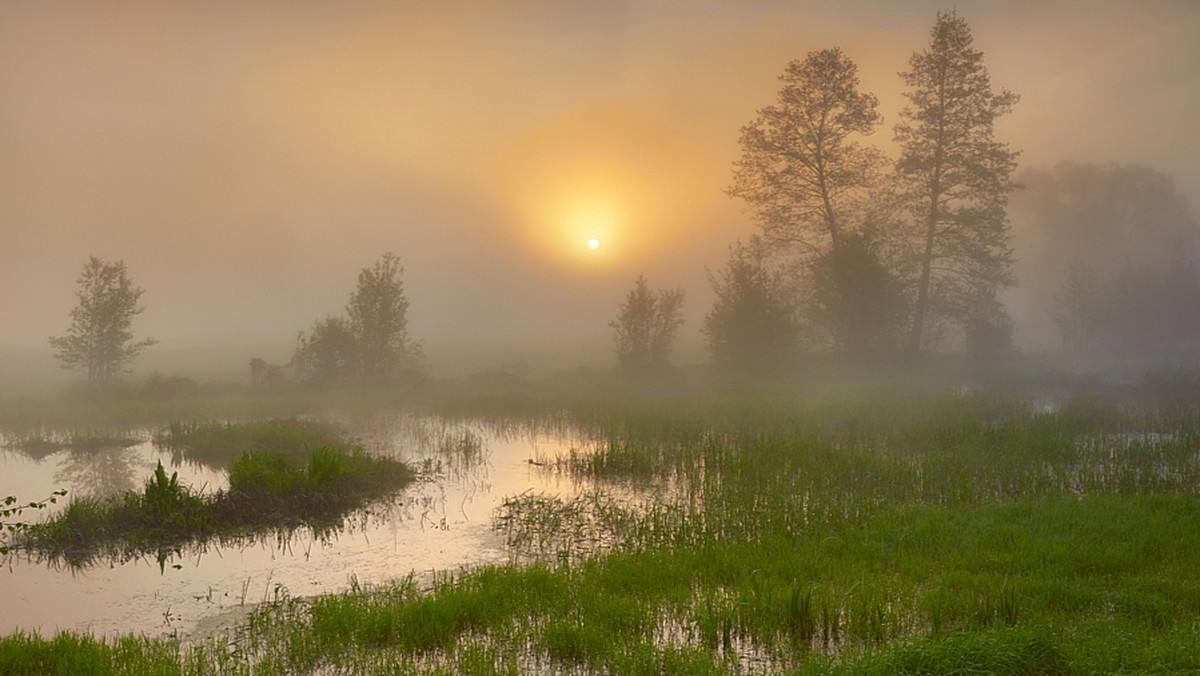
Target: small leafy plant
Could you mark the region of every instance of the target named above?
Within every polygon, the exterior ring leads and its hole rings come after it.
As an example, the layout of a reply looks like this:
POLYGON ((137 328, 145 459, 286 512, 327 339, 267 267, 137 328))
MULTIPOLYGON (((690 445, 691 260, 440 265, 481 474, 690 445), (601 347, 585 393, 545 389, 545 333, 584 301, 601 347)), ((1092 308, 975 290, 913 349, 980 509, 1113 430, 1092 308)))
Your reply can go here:
POLYGON ((6 555, 11 551, 10 539, 18 534, 36 528, 36 524, 20 521, 8 521, 8 519, 18 517, 27 509, 42 510, 52 504, 56 504, 58 497, 66 496, 67 492, 64 488, 53 492, 50 496, 44 500, 25 503, 20 503, 15 496, 6 496, 3 501, 3 506, 0 510, 0 526, 0 555, 6 555))

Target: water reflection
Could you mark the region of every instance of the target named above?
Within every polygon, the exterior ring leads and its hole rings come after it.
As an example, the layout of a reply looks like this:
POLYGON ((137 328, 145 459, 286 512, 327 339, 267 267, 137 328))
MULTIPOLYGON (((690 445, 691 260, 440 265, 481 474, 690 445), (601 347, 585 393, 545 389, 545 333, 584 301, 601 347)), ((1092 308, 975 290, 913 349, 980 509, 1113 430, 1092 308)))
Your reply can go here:
MULTIPOLYGON (((579 441, 559 430, 511 425, 498 428, 474 421, 449 421, 412 415, 379 415, 330 421, 346 428, 369 453, 396 458, 418 470, 418 479, 393 498, 356 513, 332 529, 288 529, 264 532, 254 537, 216 539, 202 544, 168 547, 116 559, 73 572, 22 559, 10 559, 7 570, 0 570, 0 634, 19 628, 51 633, 59 628, 107 634, 141 631, 152 635, 192 631, 203 618, 240 611, 243 605, 256 602, 280 585, 299 597, 344 589, 351 574, 364 584, 383 583, 415 573, 423 578, 433 572, 510 560, 504 534, 493 530, 493 515, 505 498, 527 492, 561 497, 570 503, 584 487, 564 474, 531 464, 567 454, 579 441)), ((20 452, 0 452, 0 492, 23 494, 65 487, 76 493, 91 488, 89 460, 72 461, 65 450, 38 462, 20 452)), ((135 491, 140 479, 148 477, 159 460, 169 463, 171 451, 146 442, 136 445, 137 459, 116 454, 112 462, 126 461, 133 468, 135 491)), ((196 487, 226 481, 224 474, 185 463, 179 468, 180 480, 196 487)), ((158 430, 144 430, 146 439, 158 430)))
POLYGON ((75 486, 74 495, 100 498, 120 494, 139 485, 142 453, 137 447, 108 446, 95 450, 72 448, 66 451, 53 475, 55 483, 75 486))

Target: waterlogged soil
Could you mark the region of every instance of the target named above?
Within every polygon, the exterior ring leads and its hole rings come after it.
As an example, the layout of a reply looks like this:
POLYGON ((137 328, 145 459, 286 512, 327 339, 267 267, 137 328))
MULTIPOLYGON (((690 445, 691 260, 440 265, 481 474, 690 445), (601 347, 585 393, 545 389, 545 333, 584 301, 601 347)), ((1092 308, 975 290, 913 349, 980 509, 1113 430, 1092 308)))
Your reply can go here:
MULTIPOLYGON (((305 596, 342 590, 352 582, 375 584, 410 575, 425 578, 438 572, 510 560, 504 536, 493 528, 493 514, 507 497, 523 494, 557 495, 567 501, 587 488, 547 468, 547 462, 582 445, 570 433, 497 428, 482 424, 406 416, 339 421, 369 452, 394 457, 411 465, 420 477, 390 501, 349 518, 345 527, 321 538, 302 530, 282 539, 273 534, 232 545, 211 544, 185 550, 161 564, 153 557, 114 561, 79 570, 51 566, 20 553, 6 557, 0 570, 0 634, 29 630, 49 637, 61 629, 107 636, 128 633, 186 637, 239 617, 252 606, 280 595, 305 596)), ((133 431, 125 444, 16 449, 17 439, 0 439, 0 496, 13 495, 22 501, 39 500, 61 488, 73 495, 107 495, 140 489, 160 461, 183 482, 208 493, 228 487, 225 472, 185 462, 152 443, 154 428, 133 431)), ((19 519, 38 522, 62 507, 61 502, 42 511, 26 511, 19 519)))

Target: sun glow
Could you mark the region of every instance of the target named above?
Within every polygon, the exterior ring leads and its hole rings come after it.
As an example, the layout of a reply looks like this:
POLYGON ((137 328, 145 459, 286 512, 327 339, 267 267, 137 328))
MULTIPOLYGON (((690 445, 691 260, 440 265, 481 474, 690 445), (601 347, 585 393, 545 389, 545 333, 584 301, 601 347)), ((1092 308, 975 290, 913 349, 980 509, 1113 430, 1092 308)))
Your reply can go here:
POLYGON ((695 194, 718 193, 723 176, 716 180, 700 169, 705 163, 696 160, 694 143, 677 133, 677 125, 634 108, 613 105, 571 109, 538 122, 520 134, 514 134, 504 151, 493 157, 489 165, 497 195, 509 206, 515 224, 522 230, 522 238, 547 260, 574 269, 601 270, 653 255, 672 245, 685 227, 692 222, 702 201, 695 194))

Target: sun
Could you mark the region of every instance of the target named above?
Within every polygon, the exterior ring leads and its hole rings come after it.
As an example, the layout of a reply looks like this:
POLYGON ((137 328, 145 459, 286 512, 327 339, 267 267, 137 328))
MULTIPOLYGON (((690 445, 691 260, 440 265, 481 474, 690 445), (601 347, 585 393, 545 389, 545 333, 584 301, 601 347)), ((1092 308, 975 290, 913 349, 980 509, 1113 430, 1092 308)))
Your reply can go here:
POLYGON ((594 237, 587 240, 587 247, 591 250, 597 250, 600 246, 600 240, 594 237))

